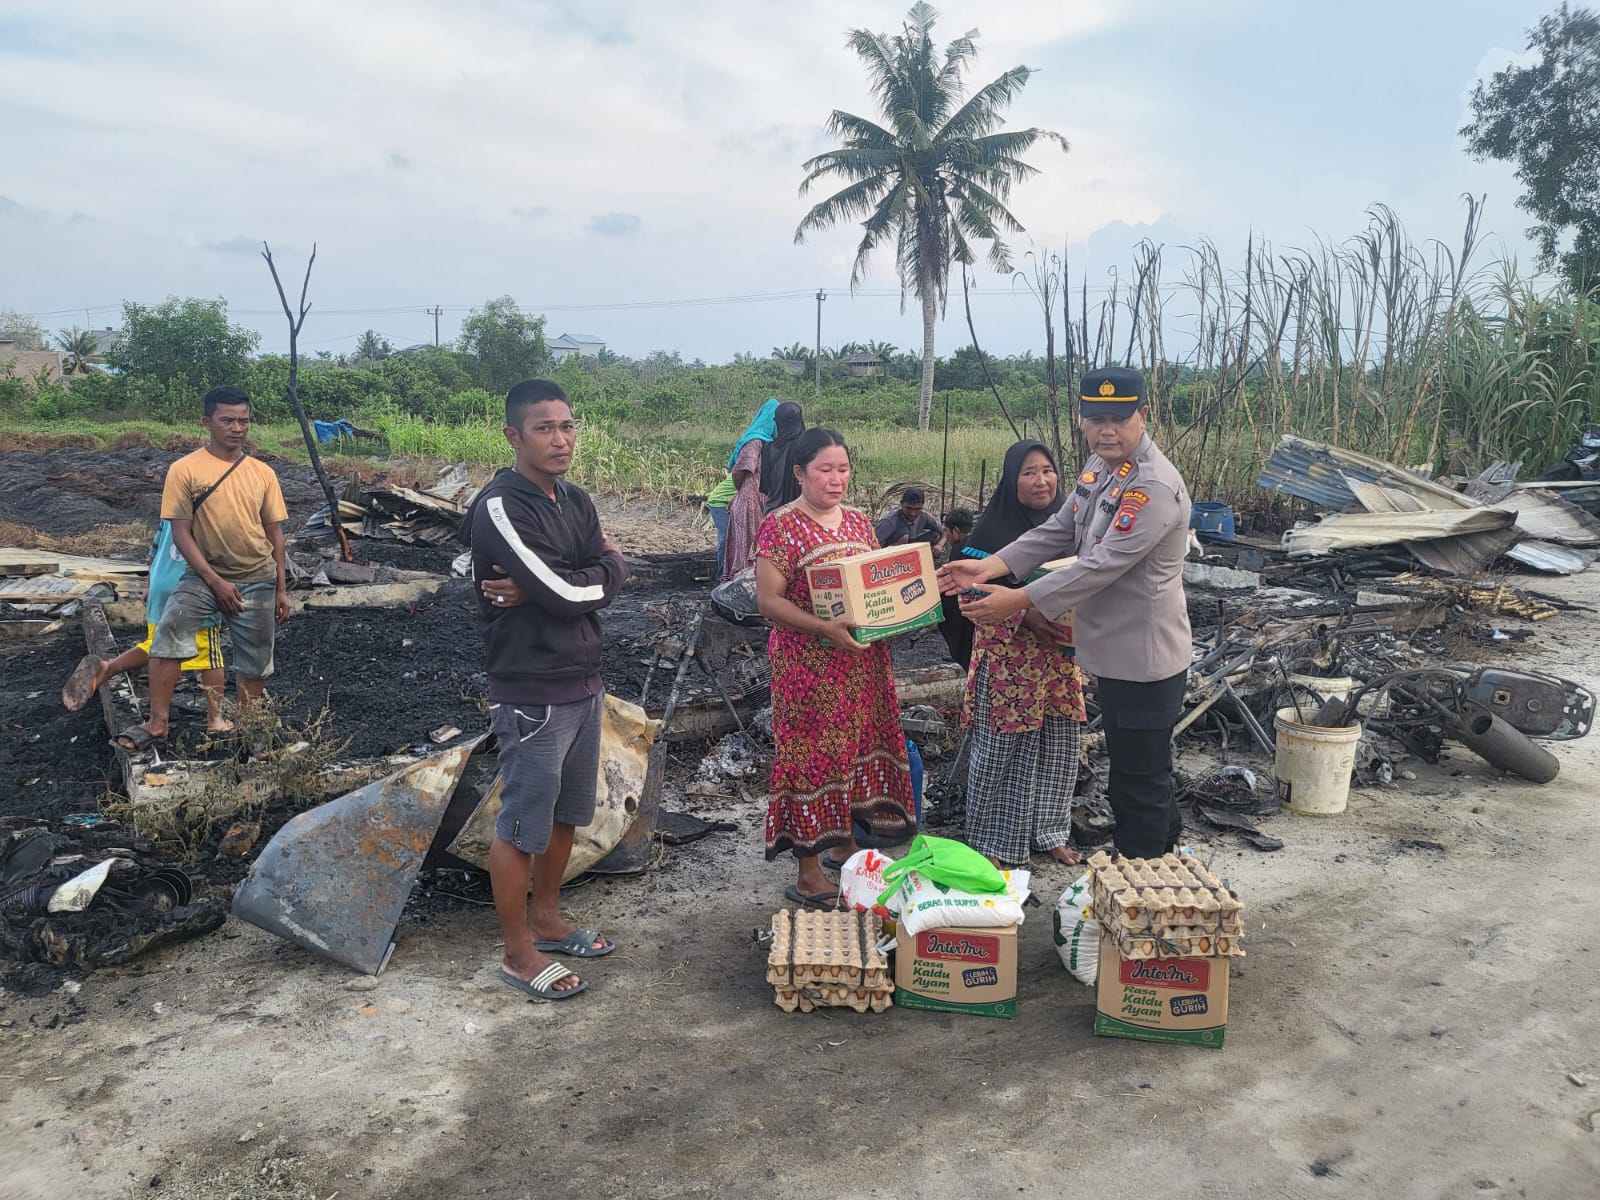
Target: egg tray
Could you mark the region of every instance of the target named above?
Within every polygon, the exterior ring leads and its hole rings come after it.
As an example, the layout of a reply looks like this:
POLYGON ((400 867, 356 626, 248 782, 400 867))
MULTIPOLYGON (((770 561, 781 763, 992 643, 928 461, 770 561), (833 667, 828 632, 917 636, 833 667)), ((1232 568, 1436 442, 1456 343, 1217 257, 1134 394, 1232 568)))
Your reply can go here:
POLYGON ((1243 903, 1194 856, 1169 854, 1157 859, 1130 859, 1100 851, 1090 858, 1092 913, 1126 958, 1243 956, 1243 903))
POLYGON ((1198 929, 1188 932, 1176 928, 1155 932, 1132 931, 1124 928, 1106 928, 1106 932, 1122 957, 1133 959, 1211 957, 1245 957, 1245 952, 1236 936, 1198 929))
POLYGON ((892 1004, 893 987, 886 959, 877 946, 883 935, 879 916, 869 913, 781 909, 772 916, 772 935, 766 980, 774 987, 775 1003, 786 1012, 809 1011, 819 1007, 849 1007, 858 1012, 882 1012, 892 1004))

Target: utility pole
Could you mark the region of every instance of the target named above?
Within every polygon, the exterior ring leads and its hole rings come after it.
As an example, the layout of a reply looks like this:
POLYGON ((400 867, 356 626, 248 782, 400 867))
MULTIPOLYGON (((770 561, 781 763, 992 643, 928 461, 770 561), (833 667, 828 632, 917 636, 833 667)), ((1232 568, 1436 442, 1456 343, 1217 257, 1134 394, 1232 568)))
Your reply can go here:
POLYGON ((434 344, 436 348, 439 346, 439 320, 442 313, 442 306, 436 305, 432 308, 424 311, 433 316, 435 328, 435 339, 434 344))
POLYGON ((821 341, 821 305, 826 298, 824 290, 819 289, 816 295, 817 306, 816 327, 816 337, 814 363, 815 377, 815 393, 820 396, 821 341))

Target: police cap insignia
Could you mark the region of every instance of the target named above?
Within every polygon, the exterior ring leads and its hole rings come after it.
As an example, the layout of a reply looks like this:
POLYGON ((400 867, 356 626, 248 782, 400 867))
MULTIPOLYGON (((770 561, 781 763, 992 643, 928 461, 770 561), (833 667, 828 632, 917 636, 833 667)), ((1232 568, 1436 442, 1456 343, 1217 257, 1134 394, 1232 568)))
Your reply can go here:
POLYGON ((1080 414, 1085 417, 1108 416, 1119 419, 1129 417, 1145 403, 1143 377, 1137 372, 1123 367, 1106 367, 1084 373, 1080 387, 1080 414))

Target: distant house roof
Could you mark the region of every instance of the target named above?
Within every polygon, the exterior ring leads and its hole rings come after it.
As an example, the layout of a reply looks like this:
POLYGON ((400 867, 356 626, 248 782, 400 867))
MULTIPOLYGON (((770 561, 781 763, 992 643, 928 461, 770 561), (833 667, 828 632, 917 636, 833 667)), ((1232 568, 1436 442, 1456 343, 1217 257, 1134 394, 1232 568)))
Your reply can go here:
POLYGON ((842 361, 847 365, 872 366, 882 364, 884 360, 881 356, 867 352, 861 352, 850 355, 842 361))
POLYGON ((552 348, 571 349, 579 349, 587 346, 604 347, 606 344, 604 339, 591 334, 581 333, 564 333, 549 342, 548 346, 552 348))

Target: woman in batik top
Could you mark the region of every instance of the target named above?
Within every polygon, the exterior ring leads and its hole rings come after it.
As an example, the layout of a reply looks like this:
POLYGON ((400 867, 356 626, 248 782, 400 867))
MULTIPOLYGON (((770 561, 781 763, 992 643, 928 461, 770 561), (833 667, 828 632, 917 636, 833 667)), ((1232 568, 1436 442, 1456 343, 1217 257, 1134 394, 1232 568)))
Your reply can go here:
MULTIPOLYGON (((1070 866, 1082 860, 1070 844, 1071 802, 1076 783, 1082 727, 1086 717, 1081 677, 1075 666, 1070 626, 1053 624, 1032 608, 999 623, 976 625, 963 714, 972 734, 966 806, 965 841, 1000 866, 1023 866, 1035 850, 1070 866)), ((994 496, 974 530, 969 544, 976 550, 992 554, 1046 520, 1062 506, 1058 468, 1048 449, 1039 441, 1023 440, 1009 448, 994 496)), ((1004 579, 987 586, 1021 587, 1023 581, 1004 579)))

